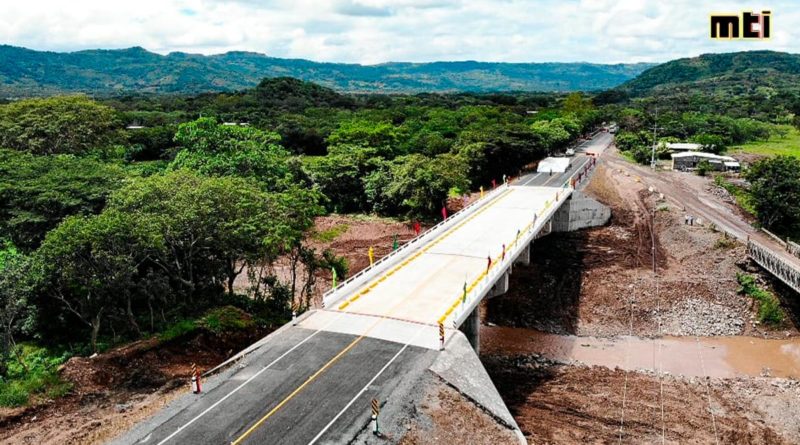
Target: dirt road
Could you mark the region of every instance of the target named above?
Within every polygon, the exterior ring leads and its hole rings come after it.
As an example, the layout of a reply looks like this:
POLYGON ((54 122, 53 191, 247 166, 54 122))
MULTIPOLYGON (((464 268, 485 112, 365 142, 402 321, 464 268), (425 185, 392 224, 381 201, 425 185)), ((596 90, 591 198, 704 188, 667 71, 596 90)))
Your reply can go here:
POLYGON ((768 247, 777 255, 800 270, 800 260, 785 251, 775 240, 753 227, 752 221, 743 217, 741 212, 733 206, 721 201, 706 191, 702 185, 704 182, 690 173, 670 171, 663 171, 655 172, 650 168, 632 164, 620 156, 616 147, 608 150, 604 160, 610 168, 629 172, 633 175, 640 177, 645 184, 652 185, 676 206, 685 208, 686 212, 712 222, 718 227, 726 231, 741 241, 745 241, 749 237, 768 247))

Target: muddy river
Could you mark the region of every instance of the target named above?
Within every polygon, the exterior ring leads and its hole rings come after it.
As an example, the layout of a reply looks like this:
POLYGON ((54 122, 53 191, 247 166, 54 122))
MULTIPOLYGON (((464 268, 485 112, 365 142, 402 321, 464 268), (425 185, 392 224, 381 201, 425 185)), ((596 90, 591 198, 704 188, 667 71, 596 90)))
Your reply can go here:
POLYGON ((739 336, 706 338, 686 337, 666 337, 651 339, 625 336, 612 338, 582 337, 558 335, 527 329, 483 326, 481 330, 481 353, 518 354, 537 353, 554 360, 566 363, 579 362, 590 366, 594 365, 632 370, 646 370, 661 371, 676 375, 726 378, 740 376, 763 376, 800 378, 800 337, 778 340, 739 336))

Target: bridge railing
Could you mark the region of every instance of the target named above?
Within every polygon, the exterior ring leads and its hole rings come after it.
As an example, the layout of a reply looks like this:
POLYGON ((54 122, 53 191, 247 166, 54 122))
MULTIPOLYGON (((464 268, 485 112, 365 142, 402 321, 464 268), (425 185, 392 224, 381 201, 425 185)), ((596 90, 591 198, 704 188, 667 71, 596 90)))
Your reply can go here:
POLYGON ((574 188, 568 187, 557 192, 556 199, 545 201, 545 208, 534 214, 532 221, 518 230, 517 234, 506 245, 505 253, 498 245, 499 253, 492 258, 492 263, 474 277, 471 282, 466 283, 466 292, 462 289, 451 305, 439 319, 438 323, 448 327, 458 328, 485 296, 494 286, 498 277, 502 276, 548 222, 552 216, 569 197, 574 188))
POLYGON ((800 293, 800 270, 796 269, 793 265, 788 263, 782 258, 774 253, 768 248, 749 238, 747 245, 747 253, 754 261, 797 292, 800 293))
POLYGON ((557 192, 554 200, 547 200, 543 209, 534 214, 532 221, 524 227, 519 229, 515 237, 506 244, 505 251, 492 258, 492 262, 470 282, 465 282, 464 287, 448 308, 437 321, 440 326, 458 328, 465 320, 496 283, 498 277, 504 273, 530 244, 545 225, 549 222, 553 215, 570 196, 577 186, 588 177, 588 173, 597 165, 595 157, 582 168, 565 181, 561 187, 562 191, 557 192))
POLYGON ((371 277, 378 274, 396 264, 418 248, 424 245, 440 233, 463 219, 484 204, 490 202, 499 195, 502 191, 507 189, 508 184, 503 184, 485 193, 483 198, 479 198, 422 233, 376 261, 371 265, 363 269, 340 283, 323 294, 323 307, 329 307, 360 286, 371 277))

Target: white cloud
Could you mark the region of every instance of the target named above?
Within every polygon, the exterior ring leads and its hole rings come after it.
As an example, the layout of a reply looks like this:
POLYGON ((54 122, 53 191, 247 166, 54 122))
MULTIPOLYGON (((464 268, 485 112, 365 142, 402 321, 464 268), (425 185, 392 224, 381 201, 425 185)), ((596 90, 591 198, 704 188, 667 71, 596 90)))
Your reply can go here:
POLYGON ((773 11, 773 38, 767 42, 713 41, 707 38, 708 16, 711 12, 752 10, 764 6, 737 0, 706 2, 698 0, 647 1, 643 0, 341 0, 140 0, 133 2, 113 2, 106 0, 29 0, 4 4, 0 22, 0 43, 57 51, 138 46, 162 53, 181 51, 210 54, 233 50, 256 51, 279 57, 307 58, 312 60, 369 63, 392 61, 473 60, 524 62, 533 61, 577 61, 612 62, 661 61, 704 53, 759 49, 797 52, 800 35, 800 4, 791 0, 777 0, 766 6, 773 11))

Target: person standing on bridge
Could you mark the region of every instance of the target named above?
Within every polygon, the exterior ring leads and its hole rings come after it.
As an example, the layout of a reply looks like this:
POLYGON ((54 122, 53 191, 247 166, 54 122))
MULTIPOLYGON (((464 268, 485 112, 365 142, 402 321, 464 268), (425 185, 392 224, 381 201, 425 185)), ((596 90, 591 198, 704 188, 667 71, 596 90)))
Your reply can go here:
POLYGON ((370 246, 368 250, 368 254, 370 266, 372 266, 374 263, 374 250, 372 246, 370 246))
POLYGON ((491 255, 488 255, 487 260, 488 260, 487 265, 487 275, 490 269, 491 269, 492 263, 491 255))
POLYGON ((502 244, 502 250, 501 261, 504 261, 506 253, 506 245, 504 244, 502 244))
POLYGON ((415 236, 419 236, 421 231, 421 226, 419 221, 415 221, 413 225, 413 229, 415 233, 415 236))
POLYGON ((491 180, 492 188, 492 189, 496 188, 496 180, 494 179, 491 180))

